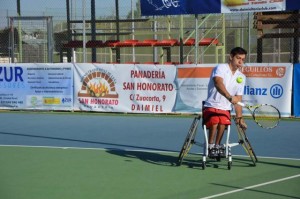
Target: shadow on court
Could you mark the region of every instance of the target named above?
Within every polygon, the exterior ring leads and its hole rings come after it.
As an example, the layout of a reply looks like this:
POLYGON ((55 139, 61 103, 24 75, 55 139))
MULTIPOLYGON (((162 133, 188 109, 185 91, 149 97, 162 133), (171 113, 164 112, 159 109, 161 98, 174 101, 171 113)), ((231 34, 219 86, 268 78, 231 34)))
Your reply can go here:
MULTIPOLYGON (((279 163, 277 159, 276 161, 278 162, 274 162, 274 158, 272 162, 271 158, 270 161, 265 161, 268 159, 260 160, 262 159, 258 159, 257 166, 258 167, 263 164, 268 165, 277 166, 281 167, 294 168, 299 169, 300 167, 300 166, 292 165, 287 164, 279 163)), ((233 159, 233 164, 234 162, 238 163, 247 164, 247 162, 249 166, 253 166, 253 165, 250 159, 247 159, 247 157, 243 158, 235 157, 233 159)), ((241 166, 240 164, 239 166, 241 166)), ((282 160, 281 161, 282 163, 282 160)))
MULTIPOLYGON (((115 149, 108 149, 106 152, 113 155, 121 156, 121 157, 127 159, 124 161, 132 161, 132 159, 136 159, 152 164, 166 166, 173 166, 171 167, 179 166, 178 163, 178 157, 176 153, 174 154, 162 154, 157 152, 141 151, 131 151, 115 149)), ((189 168, 196 169, 200 169, 201 167, 201 162, 200 158, 195 159, 197 158, 194 157, 193 159, 189 159, 184 161, 181 165, 186 166, 189 168)), ((220 165, 223 163, 219 162, 209 162, 208 168, 209 167, 211 167, 223 169, 224 166, 220 165)))
MULTIPOLYGON (((52 136, 36 135, 27 133, 25 134, 20 133, 0 132, 1 135, 20 136, 20 137, 35 138, 41 139, 48 143, 50 143, 46 141, 53 140, 70 142, 70 145, 74 146, 74 143, 79 143, 81 147, 85 148, 89 147, 94 148, 102 148, 106 149, 108 153, 128 158, 133 158, 137 159, 153 164, 167 166, 178 166, 178 151, 164 150, 166 149, 138 146, 130 145, 114 143, 86 140, 70 138, 56 137, 52 136), (160 153, 163 150, 164 154, 160 153), (168 154, 167 152, 173 152, 168 154)), ((201 169, 202 154, 192 154, 186 157, 182 164, 190 168, 197 169, 201 169)), ((253 163, 251 161, 248 157, 233 157, 233 167, 253 167, 253 163)), ((220 162, 210 159, 207 160, 207 167, 222 169, 227 170, 227 159, 222 158, 220 162)), ((285 161, 276 162, 272 161, 268 161, 264 160, 259 160, 257 164, 262 164, 283 167, 300 169, 300 166, 285 164, 281 162, 285 161)), ((52 143, 51 146, 58 147, 69 147, 65 144, 62 146, 58 146, 61 144, 52 143)), ((75 144, 77 148, 78 144, 75 144)))
MULTIPOLYGON (((286 164, 282 163, 282 160, 278 160, 270 159, 270 161, 266 161, 269 160, 264 158, 264 160, 258 159, 258 162, 256 162, 257 166, 253 165, 253 163, 250 158, 246 157, 239 157, 235 156, 232 161, 233 167, 241 167, 239 168, 246 167, 258 167, 261 165, 266 165, 282 167, 297 169, 300 169, 300 166, 298 166, 291 164, 286 164)), ((206 167, 210 168, 214 168, 227 170, 227 166, 228 160, 222 157, 221 161, 217 161, 213 159, 207 159, 206 166, 206 167)), ((183 161, 182 165, 186 165, 190 168, 197 168, 201 167, 202 156, 198 154, 199 158, 198 159, 192 158, 187 158, 183 161)))
MULTIPOLYGON (((157 151, 174 152, 174 151, 157 148, 146 147, 122 144, 113 143, 96 141, 87 140, 68 138, 59 137, 47 136, 40 135, 28 134, 13 133, 5 132, 0 132, 1 135, 5 135, 18 136, 32 138, 38 138, 46 140, 54 140, 61 141, 74 142, 86 144, 86 145, 80 147, 88 147, 99 148, 108 149, 108 150, 114 147, 119 150, 121 150, 121 148, 131 148, 137 150, 148 150, 157 151), (94 145, 89 145, 89 144, 93 144, 94 145)), ((65 145, 63 146, 60 147, 69 147, 65 145)), ((55 147, 59 147, 61 146, 55 145, 55 147)))
MULTIPOLYGON (((148 163, 153 164, 165 166, 180 166, 178 163, 178 158, 177 153, 167 154, 166 153, 162 154, 158 152, 152 151, 154 152, 144 151, 132 151, 116 149, 107 149, 106 152, 110 154, 120 156, 124 158, 128 158, 124 161, 133 161, 130 159, 136 159, 141 160, 148 163)), ((188 168, 195 169, 202 169, 201 164, 202 166, 202 156, 193 154, 187 158, 182 162, 182 166, 187 166, 188 168)), ((227 159, 221 159, 221 161, 217 161, 213 159, 208 159, 206 163, 208 168, 214 168, 224 170, 228 170, 227 165, 227 159)), ((243 159, 239 159, 239 163, 234 166, 241 167, 253 167, 251 160, 243 159)))
MULTIPOLYGON (((213 159, 207 158, 206 163, 206 167, 209 168, 213 168, 223 170, 228 170, 228 159, 224 158, 223 158, 219 161, 218 161, 215 159, 213 159)), ((202 155, 197 155, 200 157, 196 159, 194 158, 186 158, 184 161, 183 159, 182 165, 185 165, 193 169, 201 169, 202 171, 202 155)), ((245 158, 246 159, 241 159, 238 161, 237 162, 235 158, 233 161, 233 167, 241 167, 239 168, 246 167, 254 167, 253 163, 249 160, 245 158)))
POLYGON ((125 161, 132 161, 129 159, 138 159, 146 162, 149 163, 157 165, 170 166, 177 166, 178 158, 174 156, 170 155, 162 154, 156 152, 136 151, 131 151, 115 149, 108 149, 106 152, 110 154, 111 154, 127 158, 125 161))

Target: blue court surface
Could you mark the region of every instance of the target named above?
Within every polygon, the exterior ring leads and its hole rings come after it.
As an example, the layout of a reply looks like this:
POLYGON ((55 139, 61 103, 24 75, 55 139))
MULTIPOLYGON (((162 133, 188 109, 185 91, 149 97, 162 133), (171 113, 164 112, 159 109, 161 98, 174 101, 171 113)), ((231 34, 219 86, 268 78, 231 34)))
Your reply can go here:
MULTIPOLYGON (((3 113, 0 113, 1 124, 0 129, 0 145, 7 145, 45 146, 62 147, 72 147, 113 149, 138 150, 179 151, 193 119, 192 117, 180 116, 157 116, 129 115, 86 113, 82 114, 78 113, 3 113)), ((295 158, 300 159, 300 121, 281 120, 278 127, 270 130, 263 129, 256 125, 257 124, 250 119, 247 120, 248 128, 247 133, 255 151, 258 156, 289 158, 295 158)), ((234 143, 237 139, 237 135, 234 124, 232 126, 230 140, 234 143)), ((234 155, 245 155, 244 150, 238 146, 232 150, 234 155)), ((202 149, 196 146, 190 151, 196 153, 202 153, 202 149)), ((203 135, 201 129, 196 133, 200 142, 203 135)))
MULTIPOLYGON (((0 144, 1 178, 0 199, 35 198, 198 198, 300 198, 299 184, 300 180, 300 120, 283 119, 277 128, 269 130, 263 129, 256 125, 251 119, 247 119, 248 128, 247 133, 256 154, 259 160, 256 167, 252 167, 247 155, 241 146, 237 146, 232 149, 233 159, 233 167, 229 172, 226 168, 226 160, 208 165, 207 170, 201 170, 200 164, 202 148, 193 146, 186 160, 180 167, 176 165, 177 158, 189 128, 193 120, 193 116, 166 116, 131 114, 65 113, 22 112, 12 111, 8 112, 0 112, 0 144), (61 170, 60 176, 64 176, 62 183, 53 177, 61 170), (47 175, 45 187, 40 184, 41 175, 47 175), (59 184, 62 188, 57 193, 51 189, 59 184), (61 166, 56 168, 55 162, 61 162, 61 166), (218 175, 219 181, 210 181, 218 175), (31 191, 28 185, 37 187, 31 191), (100 174, 94 170, 107 171, 100 174), (83 163, 92 161, 92 166, 83 163), (266 186, 266 190, 256 190, 266 186), (117 193, 113 191, 118 189, 122 192, 117 193), (112 184, 119 187, 110 188, 112 184), (114 183, 107 179, 114 179, 114 183), (97 183, 101 189, 96 188, 97 183), (87 176, 88 171, 92 172, 87 176)), ((230 140, 235 143, 238 139, 234 125, 232 125, 230 140)), ((200 128, 196 138, 201 142, 203 134, 200 128)))

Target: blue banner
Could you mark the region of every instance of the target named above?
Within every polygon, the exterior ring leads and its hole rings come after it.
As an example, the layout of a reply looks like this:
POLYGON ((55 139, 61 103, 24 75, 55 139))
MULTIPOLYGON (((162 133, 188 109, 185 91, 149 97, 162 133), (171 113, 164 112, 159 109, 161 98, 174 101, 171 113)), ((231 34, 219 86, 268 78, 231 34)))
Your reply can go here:
POLYGON ((300 5, 299 0, 141 0, 141 10, 143 16, 158 15, 173 15, 196 14, 221 13, 229 13, 252 12, 277 11, 296 10, 300 10, 300 5))
POLYGON ((286 0, 286 10, 299 10, 300 9, 300 5, 299 0, 286 0))
POLYGON ((141 0, 141 5, 142 15, 146 16, 149 15, 174 15, 187 14, 208 13, 220 13, 221 11, 220 0, 201 0, 203 1, 195 0, 141 0))
POLYGON ((294 84, 293 91, 294 96, 293 99, 294 115, 296 117, 300 117, 300 64, 296 64, 294 65, 294 69, 293 82, 294 80, 293 86, 294 84))

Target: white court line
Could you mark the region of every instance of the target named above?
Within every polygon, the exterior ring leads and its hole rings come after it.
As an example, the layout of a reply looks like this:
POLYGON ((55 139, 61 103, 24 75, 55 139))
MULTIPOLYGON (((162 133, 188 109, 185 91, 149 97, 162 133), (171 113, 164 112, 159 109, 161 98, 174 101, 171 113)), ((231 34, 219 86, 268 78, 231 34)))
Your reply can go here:
POLYGON ((69 149, 84 150, 106 150, 108 149, 100 148, 92 148, 76 147, 67 147, 51 146, 38 146, 22 145, 0 145, 0 147, 14 147, 19 148, 17 147, 22 148, 38 148, 53 149, 69 149))
MULTIPOLYGON (((164 153, 178 153, 177 151, 173 151, 155 150, 151 150, 133 149, 121 149, 111 148, 113 149, 105 148, 94 148, 76 147, 69 147, 51 146, 41 146, 23 145, 0 145, 0 147, 8 147, 25 148, 37 148, 54 149, 65 149, 82 150, 99 150, 101 151, 116 150, 130 151, 141 152, 164 153)), ((134 148, 133 146, 132 148, 134 148)))
POLYGON ((244 188, 238 189, 231 191, 226 192, 214 195, 212 195, 207 197, 199 198, 202 199, 208 199, 215 198, 217 197, 226 195, 242 191, 247 190, 258 187, 264 186, 266 185, 275 183, 283 181, 288 180, 295 178, 300 177, 300 174, 299 174, 292 176, 288 177, 275 180, 259 184, 250 186, 244 188))

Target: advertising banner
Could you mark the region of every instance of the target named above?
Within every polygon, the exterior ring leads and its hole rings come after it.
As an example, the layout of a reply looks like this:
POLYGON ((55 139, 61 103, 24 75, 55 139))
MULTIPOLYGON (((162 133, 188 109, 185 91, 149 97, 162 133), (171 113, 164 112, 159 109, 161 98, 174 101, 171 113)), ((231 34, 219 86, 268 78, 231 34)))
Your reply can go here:
POLYGON ((294 67, 294 74, 293 79, 294 81, 293 86, 294 84, 293 91, 294 96, 293 100, 294 116, 299 117, 300 117, 300 64, 295 64, 294 67))
MULTIPOLYGON (((80 63, 82 64, 61 63, 63 64, 0 64, 0 109, 29 109, 52 110, 75 110, 105 112, 151 113, 200 113, 202 109, 202 101, 206 100, 208 83, 211 73, 216 64, 184 65, 170 65, 98 64, 80 63)), ((247 76, 244 89, 243 102, 250 105, 263 104, 270 104, 276 106, 280 111, 283 117, 289 117, 292 113, 292 90, 294 93, 294 114, 299 117, 299 89, 298 82, 299 70, 297 66, 294 71, 294 88, 292 88, 293 74, 293 65, 289 63, 279 63, 265 64, 251 63, 244 66, 241 71, 247 76)), ((249 114, 246 110, 244 114, 249 114)))
POLYGON ((175 109, 176 112, 183 112, 198 113, 202 111, 202 101, 206 100, 207 95, 207 91, 209 79, 212 71, 215 65, 201 64, 200 65, 186 66, 183 65, 178 67, 177 77, 177 81, 178 87, 176 104, 175 109))
POLYGON ((141 0, 141 11, 143 16, 160 15, 172 15, 195 14, 223 13, 231 13, 254 12, 260 12, 281 11, 296 10, 300 9, 300 5, 298 0, 141 0))
POLYGON ((160 15, 177 15, 190 14, 211 13, 220 13, 221 11, 220 0, 200 0, 202 1, 196 0, 142 0, 141 3, 141 12, 143 16, 160 15))
POLYGON ((281 11, 286 10, 286 0, 223 0, 221 4, 221 13, 225 13, 254 12, 274 11, 281 11))
MULTIPOLYGON (((281 63, 279 64, 248 64, 243 67, 242 71, 246 76, 247 78, 244 90, 243 102, 250 105, 263 104, 269 104, 273 105, 279 109, 283 117, 287 117, 291 115, 292 84, 293 65, 290 63, 281 63)), ((177 75, 178 90, 175 111, 178 112, 202 112, 202 101, 206 99, 207 95, 207 88, 210 75, 214 66, 202 64, 193 66, 195 67, 183 66, 178 67, 178 77, 177 75)))
POLYGON ((73 75, 72 64, 34 64, 0 64, 0 87, 1 91, 0 96, 0 107, 3 109, 33 109, 56 110, 73 110, 73 75))
POLYGON ((172 112, 174 106, 176 94, 176 87, 175 83, 176 73, 176 67, 174 66, 153 65, 113 64, 75 64, 74 82, 75 86, 74 97, 74 109, 77 110, 93 111, 108 112, 121 112, 144 113, 168 113, 172 112))
POLYGON ((245 84, 243 102, 249 104, 269 104, 273 105, 278 108, 281 113, 282 117, 288 117, 291 115, 292 97, 292 84, 293 68, 293 64, 289 63, 284 63, 260 64, 249 64, 243 67, 242 71, 247 77, 246 86, 245 84))

